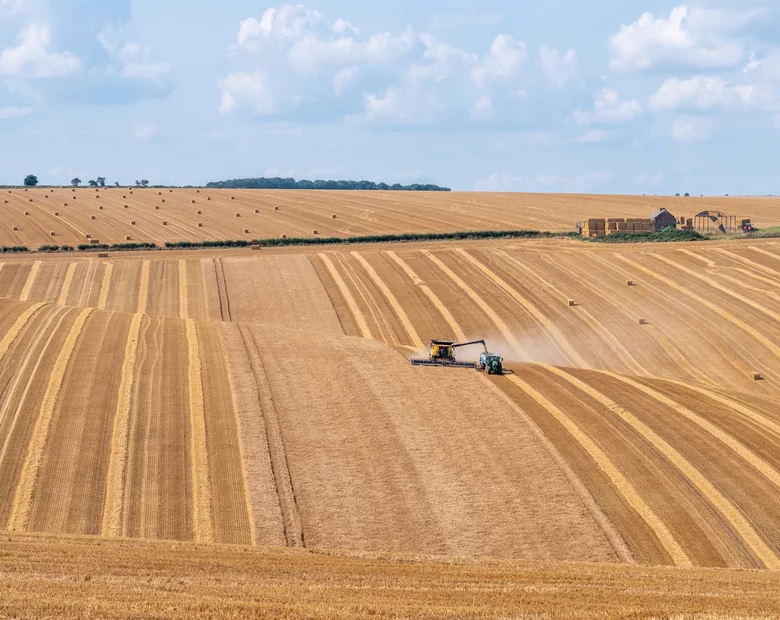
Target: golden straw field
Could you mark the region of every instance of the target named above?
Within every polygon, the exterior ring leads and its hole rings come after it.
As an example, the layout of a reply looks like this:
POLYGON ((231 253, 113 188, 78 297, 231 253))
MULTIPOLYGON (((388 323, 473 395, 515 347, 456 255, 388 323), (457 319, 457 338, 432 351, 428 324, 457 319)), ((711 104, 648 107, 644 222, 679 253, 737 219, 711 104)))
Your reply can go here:
MULTIPOLYGON (((187 251, 6 255, 0 258, 0 531, 0 616, 191 617, 216 615, 462 617, 647 617, 772 617, 780 583, 780 246, 772 239, 607 245, 552 239, 187 251), (504 356, 506 375, 410 365, 432 339, 486 339, 490 349, 504 356)), ((243 210, 240 227, 260 208, 251 236, 303 235, 309 227, 327 235, 424 230, 562 227, 590 212, 583 197, 558 210, 554 197, 513 196, 530 207, 521 213, 509 205, 511 195, 487 195, 471 209, 466 194, 363 199, 358 193, 326 193, 309 207, 303 193, 176 191, 165 200, 207 201, 202 232, 180 205, 178 216, 156 215, 157 190, 134 190, 126 202, 141 211, 136 240, 168 240, 151 220, 168 216, 183 239, 238 238, 228 212, 243 210), (544 208, 553 211, 550 227, 532 223, 544 208)), ((59 189, 46 199, 38 189, 4 211, 3 236, 15 210, 38 209, 37 232, 2 243, 42 243, 59 189)), ((107 242, 124 240, 122 189, 100 190, 108 220, 94 235, 107 242)), ((86 230, 95 200, 82 188, 57 241, 65 242, 86 230)), ((598 215, 653 205, 652 199, 604 200, 598 215)), ((747 205, 754 222, 771 221, 771 210, 747 205)))
POLYGON ((380 234, 498 230, 533 230, 572 231, 576 221, 596 217, 646 217, 663 207, 677 216, 691 217, 704 210, 715 210, 739 218, 748 217, 759 227, 780 225, 780 198, 704 198, 448 192, 319 191, 120 188, 55 188, 0 190, 0 245, 37 247, 42 245, 83 244, 95 239, 103 243, 200 241, 209 240, 248 240, 281 237, 343 237, 380 234))

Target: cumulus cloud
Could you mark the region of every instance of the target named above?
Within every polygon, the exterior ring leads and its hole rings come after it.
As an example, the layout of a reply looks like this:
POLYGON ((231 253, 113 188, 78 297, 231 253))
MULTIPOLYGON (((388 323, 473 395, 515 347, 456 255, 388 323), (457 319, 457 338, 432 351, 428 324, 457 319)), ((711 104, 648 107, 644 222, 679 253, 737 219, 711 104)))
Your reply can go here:
POLYGON ((734 68, 740 65, 745 57, 744 46, 734 34, 762 13, 753 10, 740 12, 713 9, 697 8, 690 9, 684 4, 671 10, 668 17, 656 17, 651 13, 644 13, 635 23, 621 26, 618 32, 610 37, 609 42, 612 53, 610 66, 613 71, 637 71, 676 67, 690 67, 708 69, 734 68))
POLYGON ((22 0, 0 0, 0 15, 13 15, 20 12, 22 9, 22 0))
POLYGON ((627 123, 634 120, 642 114, 642 108, 637 100, 622 100, 616 90, 602 89, 593 95, 594 104, 592 109, 586 110, 577 109, 572 115, 577 125, 606 124, 618 124, 627 123))
POLYGON ((33 112, 33 108, 29 107, 0 106, 0 121, 7 120, 16 120, 28 116, 33 112))
POLYGON ((723 79, 719 77, 696 76, 686 80, 674 78, 666 80, 659 89, 652 97, 650 103, 651 107, 656 110, 676 110, 688 108, 697 108, 703 110, 732 110, 749 108, 754 102, 758 91, 754 85, 742 84, 731 86, 723 79))
POLYGON ((576 52, 570 49, 562 55, 558 50, 543 45, 539 50, 539 58, 541 67, 549 81, 560 89, 575 76, 576 76, 579 70, 578 60, 576 52))
POLYGON ((141 44, 133 39, 127 32, 120 28, 109 27, 102 30, 98 35, 98 40, 109 56, 109 65, 106 71, 108 75, 115 75, 121 78, 132 80, 146 80, 158 84, 163 84, 171 70, 169 63, 153 60, 151 48, 141 44))
POLYGON ((301 5, 283 5, 266 11, 261 18, 249 18, 241 21, 231 55, 235 70, 220 80, 222 113, 246 112, 262 116, 293 114, 304 109, 320 117, 350 117, 370 122, 417 123, 445 122, 454 118, 476 120, 493 118, 521 99, 521 69, 527 58, 526 45, 505 34, 496 35, 487 53, 477 54, 451 45, 430 34, 408 28, 397 34, 382 32, 362 36, 354 25, 344 19, 330 20, 321 13, 301 5))
POLYGON ((70 52, 51 52, 51 36, 49 26, 41 24, 32 24, 21 33, 19 40, 19 44, 15 47, 6 48, 0 55, 0 76, 35 79, 68 77, 81 71, 82 61, 70 52))
POLYGON ((675 120, 672 126, 671 134, 674 140, 685 143, 690 143, 703 142, 709 140, 712 136, 714 128, 712 119, 697 117, 683 117, 675 120))

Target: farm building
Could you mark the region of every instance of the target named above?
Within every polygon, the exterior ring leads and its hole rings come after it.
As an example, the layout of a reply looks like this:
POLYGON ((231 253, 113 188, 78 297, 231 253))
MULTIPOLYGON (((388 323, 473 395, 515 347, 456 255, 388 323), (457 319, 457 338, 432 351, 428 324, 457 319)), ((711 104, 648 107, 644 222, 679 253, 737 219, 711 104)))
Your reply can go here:
POLYGON ((650 216, 654 226, 654 231, 658 232, 670 226, 676 229, 677 219, 669 212, 664 208, 662 208, 650 216))

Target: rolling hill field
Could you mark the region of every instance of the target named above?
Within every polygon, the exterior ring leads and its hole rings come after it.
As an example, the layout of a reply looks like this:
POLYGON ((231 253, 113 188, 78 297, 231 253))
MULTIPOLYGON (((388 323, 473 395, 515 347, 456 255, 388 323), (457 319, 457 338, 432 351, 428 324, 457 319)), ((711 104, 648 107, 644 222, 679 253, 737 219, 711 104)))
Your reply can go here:
MULTIPOLYGON (((415 574, 394 573, 393 580, 414 579, 414 588, 455 589, 453 574, 438 582, 443 566, 462 565, 474 584, 524 579, 544 566, 545 582, 578 579, 606 614, 618 615, 615 590, 605 594, 597 584, 611 579, 638 596, 623 603, 638 613, 654 600, 670 613, 754 613, 763 610, 758 596, 752 608, 740 597, 774 580, 780 565, 780 243, 759 240, 603 246, 560 240, 371 245, 342 248, 125 253, 6 257, 0 265, 0 523, 16 555, 26 541, 46 554, 93 554, 96 543, 122 554, 166 553, 167 547, 126 540, 175 541, 196 559, 207 544, 237 576, 250 547, 292 547, 293 551, 251 551, 288 567, 290 582, 311 549, 337 558, 311 571, 359 572, 359 561, 383 562, 384 553, 413 562, 415 574), (424 355, 430 338, 483 339, 506 360, 507 375, 490 377, 472 370, 413 367, 407 358, 424 355), (704 593, 733 576, 740 592, 717 603, 646 597, 636 580, 672 589, 673 575, 704 593)), ((185 575, 186 587, 170 596, 180 601, 200 578, 169 561, 161 574, 185 575)), ((56 562, 41 559, 40 573, 55 578, 56 562)), ((209 581, 214 603, 232 594, 209 581)), ((504 612, 519 613, 518 601, 509 597, 504 612)), ((371 609, 389 610, 366 593, 371 609)), ((16 570, 0 559, 0 572, 16 570)), ((467 607, 450 615, 469 617, 467 607)), ((369 580, 367 593, 382 586, 369 580)))
POLYGON ((104 243, 223 240, 248 240, 265 238, 330 236, 343 237, 376 234, 524 229, 529 230, 572 231, 576 221, 598 217, 646 217, 663 206, 677 216, 690 217, 709 208, 742 218, 750 218, 759 227, 780 225, 780 198, 698 198, 497 193, 341 191, 83 188, 1 190, 0 245, 78 245, 96 239, 104 243))

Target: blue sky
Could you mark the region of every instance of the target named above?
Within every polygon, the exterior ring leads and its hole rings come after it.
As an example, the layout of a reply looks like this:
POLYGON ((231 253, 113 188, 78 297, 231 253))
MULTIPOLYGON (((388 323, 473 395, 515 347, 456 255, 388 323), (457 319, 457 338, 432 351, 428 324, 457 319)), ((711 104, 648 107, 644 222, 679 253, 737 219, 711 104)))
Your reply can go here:
POLYGON ((462 190, 724 194, 780 194, 780 39, 780 3, 772 1, 703 0, 699 3, 548 0, 544 2, 400 0, 391 3, 309 0, 304 4, 270 4, 233 0, 220 3, 202 1, 0 0, 0 183, 18 183, 31 172, 44 183, 66 183, 74 176, 131 182, 142 177, 155 183, 192 184, 244 176, 284 176, 440 183, 462 190))

